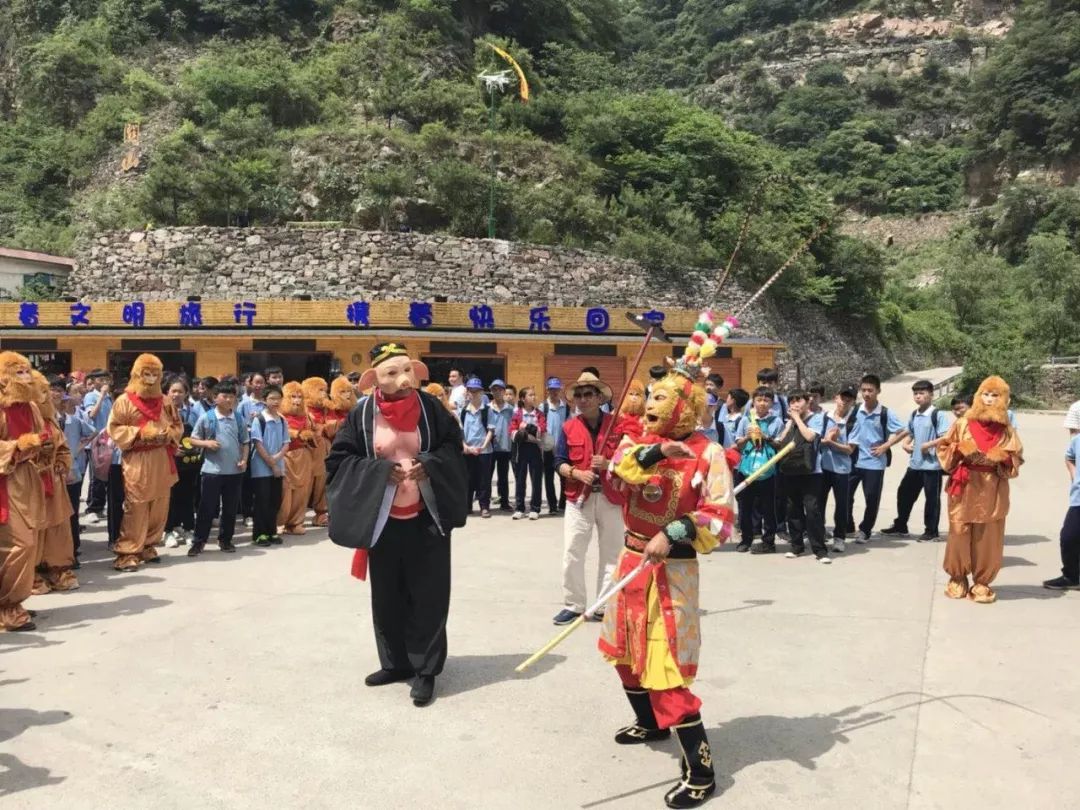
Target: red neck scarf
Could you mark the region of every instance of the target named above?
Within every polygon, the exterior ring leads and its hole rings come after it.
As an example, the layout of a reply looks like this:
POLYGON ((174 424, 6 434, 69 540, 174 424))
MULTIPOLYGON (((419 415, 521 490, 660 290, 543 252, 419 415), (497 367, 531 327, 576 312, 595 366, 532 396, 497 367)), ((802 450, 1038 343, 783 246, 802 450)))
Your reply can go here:
POLYGON ((411 432, 416 430, 420 419, 420 397, 416 391, 412 391, 402 398, 390 400, 386 399, 380 390, 375 391, 375 400, 381 414, 394 430, 401 432, 411 432))
POLYGON ((969 421, 968 425, 969 431, 979 451, 984 454, 997 445, 1005 431, 1005 425, 997 422, 969 421))
POLYGON ((145 399, 141 398, 136 393, 127 392, 127 397, 140 413, 145 421, 143 423, 155 422, 159 420, 162 412, 164 399, 160 397, 145 399))

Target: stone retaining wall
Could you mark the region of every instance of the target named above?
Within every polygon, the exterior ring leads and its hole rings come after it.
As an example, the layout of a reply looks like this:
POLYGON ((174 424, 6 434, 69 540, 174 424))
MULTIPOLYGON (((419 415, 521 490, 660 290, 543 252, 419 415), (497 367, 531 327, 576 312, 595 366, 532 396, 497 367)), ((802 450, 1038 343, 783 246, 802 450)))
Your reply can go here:
MULTIPOLYGON (((687 270, 676 279, 658 277, 636 263, 588 251, 430 234, 272 228, 225 228, 193 227, 104 233, 77 249, 78 269, 69 276, 67 293, 91 300, 178 300, 194 294, 208 299, 291 298, 303 294, 315 299, 428 300, 443 295, 448 301, 557 306, 700 307, 710 303, 701 292, 713 288, 715 273, 687 270)), ((767 300, 744 315, 740 335, 783 341, 789 348, 782 355, 781 369, 791 385, 797 376, 838 385, 871 370, 886 376, 898 370, 898 363, 885 351, 869 324, 849 318, 839 321, 818 306, 780 304, 767 300)), ((729 285, 720 308, 736 310, 748 294, 736 284, 729 285)))

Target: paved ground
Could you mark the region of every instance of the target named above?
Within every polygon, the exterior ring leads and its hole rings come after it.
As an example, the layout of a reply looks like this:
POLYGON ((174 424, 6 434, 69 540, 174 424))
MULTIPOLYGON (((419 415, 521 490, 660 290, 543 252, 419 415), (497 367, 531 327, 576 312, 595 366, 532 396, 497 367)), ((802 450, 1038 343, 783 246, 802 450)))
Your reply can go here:
MULTIPOLYGON (((361 680, 375 665, 366 587, 347 576, 349 554, 314 533, 292 545, 265 551, 245 546, 232 558, 211 551, 195 562, 173 553, 159 569, 125 577, 108 568, 96 533, 78 593, 34 598, 41 628, 33 635, 0 634, 0 806, 18 808, 494 808, 656 808, 677 770, 674 742, 647 748, 619 748, 609 738, 630 717, 615 676, 595 652, 596 625, 588 625, 523 678, 512 667, 551 636, 559 598, 560 524, 494 520, 473 522, 454 537, 455 570, 450 659, 433 706, 414 709, 406 685, 367 690, 361 680)), ((697 689, 703 699, 723 793, 709 806, 737 808, 1053 808, 1072 806, 1079 789, 1080 709, 1080 594, 1044 592, 1038 582, 1057 573, 1057 535, 1066 495, 1060 415, 1020 415, 1029 460, 1015 489, 1006 561, 993 607, 951 602, 943 597, 942 545, 878 540, 824 568, 811 559, 757 558, 723 549, 703 561, 704 652, 697 689)), ((907 409, 903 388, 888 404, 907 409)), ((891 520, 894 507, 890 493, 881 520, 891 520)), ((902 470, 889 470, 892 492, 902 470)))

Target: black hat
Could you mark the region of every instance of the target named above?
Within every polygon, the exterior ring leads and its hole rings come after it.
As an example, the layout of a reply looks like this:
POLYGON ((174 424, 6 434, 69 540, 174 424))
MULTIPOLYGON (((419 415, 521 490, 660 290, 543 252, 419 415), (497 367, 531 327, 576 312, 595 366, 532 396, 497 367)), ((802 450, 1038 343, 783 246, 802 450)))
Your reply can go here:
POLYGON ((848 397, 852 399, 857 399, 857 392, 853 386, 848 385, 841 388, 838 392, 839 395, 843 397, 848 397))
POLYGON ((393 357, 400 356, 408 356, 408 351, 404 345, 396 342, 387 342, 378 344, 370 351, 371 362, 372 368, 393 357))

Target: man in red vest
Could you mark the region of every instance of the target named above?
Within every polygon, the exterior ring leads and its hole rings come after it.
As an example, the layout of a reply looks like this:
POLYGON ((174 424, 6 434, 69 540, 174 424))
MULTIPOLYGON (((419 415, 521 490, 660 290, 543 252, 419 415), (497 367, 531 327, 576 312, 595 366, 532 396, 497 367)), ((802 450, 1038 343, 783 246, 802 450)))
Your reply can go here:
MULTIPOLYGON (((609 423, 620 417, 601 412, 601 406, 612 399, 612 389, 591 372, 584 372, 567 392, 579 414, 564 423, 560 435, 556 437, 555 468, 563 479, 566 499, 563 570, 564 608, 553 618, 556 625, 569 624, 584 612, 586 607, 585 558, 589 542, 595 532, 598 540, 599 554, 597 594, 609 585, 623 539, 622 498, 608 472, 608 466, 621 438, 618 431, 609 429, 609 423), (603 447, 598 446, 603 436, 608 437, 603 447)), ((591 618, 600 620, 602 612, 591 618)))

